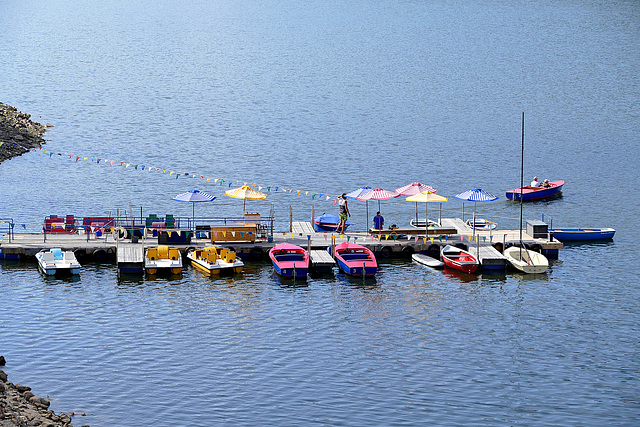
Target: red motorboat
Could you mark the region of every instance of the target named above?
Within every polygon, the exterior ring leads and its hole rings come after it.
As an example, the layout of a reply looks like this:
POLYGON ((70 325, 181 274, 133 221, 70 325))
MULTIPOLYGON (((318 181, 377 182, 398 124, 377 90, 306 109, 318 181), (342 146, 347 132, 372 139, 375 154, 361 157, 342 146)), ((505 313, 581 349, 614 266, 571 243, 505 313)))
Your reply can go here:
POLYGON ((556 181, 550 181, 548 187, 540 186, 538 187, 526 186, 516 189, 507 191, 506 194, 507 199, 519 201, 522 193, 522 200, 525 201, 539 200, 557 196, 562 190, 563 185, 565 184, 565 180, 560 180, 556 181))
POLYGON ((467 251, 450 245, 448 245, 443 248, 441 253, 443 261, 447 267, 467 273, 473 273, 478 269, 479 265, 477 258, 467 251))

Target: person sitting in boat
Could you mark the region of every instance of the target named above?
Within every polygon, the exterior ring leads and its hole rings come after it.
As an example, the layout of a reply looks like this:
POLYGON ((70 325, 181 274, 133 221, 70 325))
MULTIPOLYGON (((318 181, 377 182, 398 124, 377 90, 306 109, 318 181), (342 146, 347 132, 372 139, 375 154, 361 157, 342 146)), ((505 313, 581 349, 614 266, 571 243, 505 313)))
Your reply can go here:
POLYGON ((551 185, 548 179, 545 179, 541 185, 541 187, 547 188, 552 186, 551 185))
POLYGON ((538 182, 538 178, 539 177, 535 176, 530 184, 530 187, 532 187, 536 188, 540 186, 540 183, 538 182))
POLYGON ((384 219, 380 212, 378 211, 376 215, 373 219, 373 228, 379 230, 383 229, 384 223, 384 219))

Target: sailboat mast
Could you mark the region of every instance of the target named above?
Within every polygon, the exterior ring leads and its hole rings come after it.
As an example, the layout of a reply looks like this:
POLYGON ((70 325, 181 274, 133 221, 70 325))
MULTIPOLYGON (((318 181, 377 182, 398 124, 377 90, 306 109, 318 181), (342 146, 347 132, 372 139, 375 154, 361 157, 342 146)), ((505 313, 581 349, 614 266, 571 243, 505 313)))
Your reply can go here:
POLYGON ((524 126, 525 114, 526 113, 522 112, 522 130, 521 153, 521 174, 520 197, 520 246, 522 247, 523 211, 523 194, 524 180, 523 176, 524 164, 524 126))

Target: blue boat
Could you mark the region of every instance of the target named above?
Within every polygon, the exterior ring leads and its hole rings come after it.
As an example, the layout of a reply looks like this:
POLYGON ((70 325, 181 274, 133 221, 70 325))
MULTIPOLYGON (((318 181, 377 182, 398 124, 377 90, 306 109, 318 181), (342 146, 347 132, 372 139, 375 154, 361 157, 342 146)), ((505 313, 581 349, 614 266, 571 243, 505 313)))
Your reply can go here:
MULTIPOLYGON (((335 232, 340 221, 339 216, 334 214, 325 214, 327 213, 321 215, 314 218, 314 230, 317 232, 335 232)), ((348 220, 345 223, 345 230, 352 223, 348 220)))
POLYGON ((306 279, 309 267, 309 255, 307 251, 299 246, 284 242, 275 246, 269 251, 269 255, 276 273, 285 278, 306 279))
POLYGON ((565 182, 564 180, 558 180, 549 182, 549 187, 536 187, 526 186, 517 189, 506 191, 506 197, 510 200, 519 201, 522 196, 522 201, 530 201, 546 199, 559 195, 565 182))
POLYGON ((608 240, 613 239, 616 230, 612 228, 561 228, 559 229, 552 229, 553 237, 562 242, 598 240, 608 240))

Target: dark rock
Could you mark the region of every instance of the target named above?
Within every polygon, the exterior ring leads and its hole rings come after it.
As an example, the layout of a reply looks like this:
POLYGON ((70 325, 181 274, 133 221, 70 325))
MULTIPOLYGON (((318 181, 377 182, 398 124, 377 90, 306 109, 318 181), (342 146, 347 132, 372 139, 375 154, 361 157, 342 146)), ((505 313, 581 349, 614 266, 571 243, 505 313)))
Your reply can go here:
POLYGON ((6 382, 8 377, 7 376, 5 372, 1 370, 0 371, 0 381, 5 382, 6 382))
POLYGON ((50 406, 50 402, 48 399, 36 396, 34 396, 29 399, 29 402, 33 403, 35 405, 46 409, 50 406))
POLYGON ((34 393, 30 391, 27 391, 23 393, 23 397, 27 400, 36 395, 34 393))
POLYGON ((5 358, 3 357, 5 356, 0 356, 0 366, 5 366, 6 362, 5 358))
POLYGON ((30 391, 31 389, 30 387, 19 384, 15 384, 15 388, 20 392, 22 393, 26 391, 30 391))
POLYGON ((28 152, 33 148, 37 148, 43 145, 45 141, 42 137, 47 129, 41 124, 30 120, 30 115, 19 112, 16 108, 0 102, 0 163, 5 160, 21 155, 28 152))

